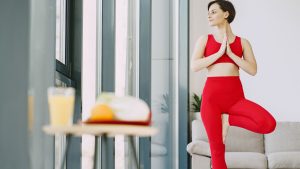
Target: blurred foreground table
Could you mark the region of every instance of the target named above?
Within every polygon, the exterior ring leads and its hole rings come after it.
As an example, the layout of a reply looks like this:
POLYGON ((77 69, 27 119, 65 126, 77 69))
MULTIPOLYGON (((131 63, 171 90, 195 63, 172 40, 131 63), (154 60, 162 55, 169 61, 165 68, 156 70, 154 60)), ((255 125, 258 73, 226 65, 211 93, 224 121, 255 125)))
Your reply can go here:
MULTIPOLYGON (((97 167, 97 160, 98 155, 97 153, 99 137, 101 136, 106 144, 107 137, 113 137, 117 135, 121 135, 128 136, 134 156, 135 163, 137 168, 139 168, 137 159, 136 148, 134 144, 134 136, 143 137, 150 137, 157 133, 157 129, 153 127, 149 126, 139 125, 115 124, 77 124, 79 125, 65 126, 44 126, 43 128, 44 132, 50 135, 66 135, 66 144, 63 156, 60 165, 62 169, 63 169, 66 159, 66 155, 68 151, 70 137, 73 136, 91 135, 95 135, 95 147, 94 152, 95 150, 94 161, 94 169, 98 168, 97 167)), ((108 153, 109 149, 105 152, 108 153)), ((108 168, 105 165, 104 168, 108 168)))

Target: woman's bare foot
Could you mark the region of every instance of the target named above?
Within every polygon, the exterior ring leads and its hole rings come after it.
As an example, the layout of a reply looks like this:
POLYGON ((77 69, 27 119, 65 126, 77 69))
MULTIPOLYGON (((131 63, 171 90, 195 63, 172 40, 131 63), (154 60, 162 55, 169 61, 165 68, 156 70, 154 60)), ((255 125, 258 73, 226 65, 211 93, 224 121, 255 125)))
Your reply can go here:
POLYGON ((225 145, 225 141, 227 134, 229 126, 229 120, 228 122, 229 115, 227 114, 222 114, 222 130, 223 142, 225 145))

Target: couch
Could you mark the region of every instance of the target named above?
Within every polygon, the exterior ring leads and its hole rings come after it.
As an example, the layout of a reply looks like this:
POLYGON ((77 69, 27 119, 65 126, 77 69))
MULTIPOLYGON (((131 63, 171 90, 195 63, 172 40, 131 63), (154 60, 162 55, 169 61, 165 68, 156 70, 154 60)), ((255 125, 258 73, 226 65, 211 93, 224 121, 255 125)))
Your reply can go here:
MULTIPOLYGON (((225 159, 228 168, 253 169, 300 169, 300 122, 277 122, 276 128, 272 133, 266 134, 258 134, 242 128, 233 126, 229 127, 225 143, 225 159)), ((210 149, 206 132, 202 122, 203 121, 199 120, 193 120, 191 125, 192 131, 192 141, 187 146, 187 150, 191 157, 192 169, 211 169, 211 160, 210 149)))

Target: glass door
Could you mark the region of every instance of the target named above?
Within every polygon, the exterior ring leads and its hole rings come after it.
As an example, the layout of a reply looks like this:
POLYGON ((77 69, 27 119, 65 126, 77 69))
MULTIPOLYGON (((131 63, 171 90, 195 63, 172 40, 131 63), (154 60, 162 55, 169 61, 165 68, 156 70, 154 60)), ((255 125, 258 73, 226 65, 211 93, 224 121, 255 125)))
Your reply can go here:
POLYGON ((176 59, 172 53, 172 46, 174 38, 173 39, 172 12, 172 1, 166 1, 152 0, 152 22, 151 29, 152 27, 151 60, 151 108, 153 115, 153 126, 159 129, 159 133, 151 138, 151 169, 161 169, 174 168, 173 164, 175 164, 173 158, 174 152, 176 151, 176 147, 174 147, 175 139, 175 127, 174 127, 176 119, 175 104, 175 82, 176 78, 175 73, 176 59))

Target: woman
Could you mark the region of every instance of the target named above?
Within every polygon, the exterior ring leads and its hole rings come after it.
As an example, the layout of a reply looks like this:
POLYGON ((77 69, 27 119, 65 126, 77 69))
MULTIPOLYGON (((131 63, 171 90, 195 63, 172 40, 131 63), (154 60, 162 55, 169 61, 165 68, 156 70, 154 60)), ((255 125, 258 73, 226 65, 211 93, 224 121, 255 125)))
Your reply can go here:
POLYGON ((193 71, 197 71, 208 68, 208 75, 202 95, 201 117, 207 133, 211 151, 212 163, 213 169, 227 169, 225 161, 225 139, 227 132, 228 126, 238 126, 257 133, 266 134, 272 132, 276 126, 276 121, 269 112, 259 105, 245 98, 242 85, 239 76, 239 68, 253 76, 257 73, 257 64, 249 41, 234 34, 231 29, 230 24, 234 19, 235 15, 235 9, 231 2, 224 0, 215 0, 208 3, 208 19, 210 26, 216 27, 216 34, 202 35, 196 43, 192 58, 191 67, 193 71))

